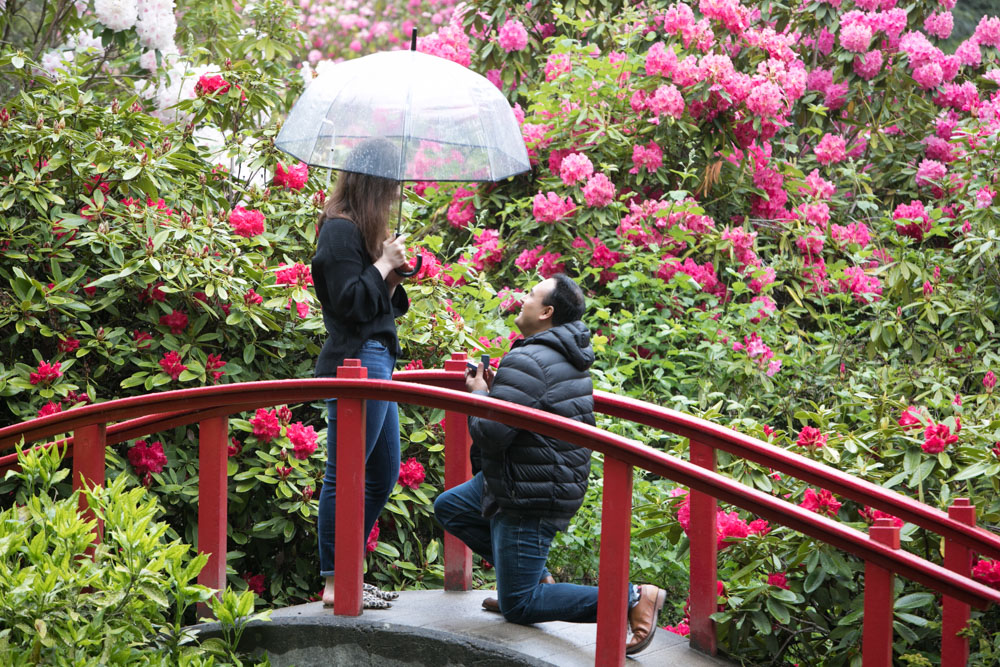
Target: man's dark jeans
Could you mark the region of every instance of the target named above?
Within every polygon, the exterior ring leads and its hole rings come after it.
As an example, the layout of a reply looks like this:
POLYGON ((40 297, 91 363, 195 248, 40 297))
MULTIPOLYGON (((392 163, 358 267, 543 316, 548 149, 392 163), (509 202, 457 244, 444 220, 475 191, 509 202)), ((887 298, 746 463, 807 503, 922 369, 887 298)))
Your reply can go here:
POLYGON ((472 479, 441 494, 434 502, 435 515, 444 528, 457 537, 483 558, 491 562, 495 568, 500 609, 506 620, 521 624, 560 620, 584 623, 596 622, 598 587, 564 583, 540 584, 540 579, 548 574, 545 565, 551 542, 558 530, 554 523, 544 518, 515 516, 500 512, 490 519, 482 517, 481 504, 484 482, 482 473, 478 473, 472 479))

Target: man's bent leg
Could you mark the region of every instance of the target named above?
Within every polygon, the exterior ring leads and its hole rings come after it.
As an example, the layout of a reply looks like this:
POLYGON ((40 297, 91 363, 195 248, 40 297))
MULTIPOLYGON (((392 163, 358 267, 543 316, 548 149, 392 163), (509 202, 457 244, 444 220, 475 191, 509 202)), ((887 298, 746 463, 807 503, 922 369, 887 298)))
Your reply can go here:
POLYGON ((558 620, 570 622, 596 622, 598 588, 564 583, 540 584, 550 545, 559 528, 543 518, 509 516, 502 512, 491 519, 495 565, 500 607, 506 620, 521 624, 558 620))
POLYGON ((493 556, 490 522, 482 516, 482 497, 484 485, 483 476, 480 472, 464 483, 442 493, 434 500, 434 509, 435 517, 446 530, 457 537, 482 558, 492 562, 493 556))

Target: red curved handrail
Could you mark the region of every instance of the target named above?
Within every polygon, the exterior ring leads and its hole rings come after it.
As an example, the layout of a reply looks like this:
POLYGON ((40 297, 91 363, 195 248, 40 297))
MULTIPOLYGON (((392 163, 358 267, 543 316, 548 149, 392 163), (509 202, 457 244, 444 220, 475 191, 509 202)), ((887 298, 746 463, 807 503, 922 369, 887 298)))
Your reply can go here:
MULTIPOLYGON (((357 379, 319 379, 259 382, 180 390, 127 398, 83 407, 0 429, 0 450, 21 440, 30 441, 114 421, 129 420, 111 427, 116 442, 160 430, 261 407, 331 398, 360 400, 377 399, 409 403, 488 418, 594 449, 606 454, 606 475, 613 459, 669 478, 700 492, 738 506, 863 558, 866 562, 904 576, 963 603, 982 608, 1000 601, 1000 592, 904 551, 882 544, 859 531, 688 462, 611 433, 541 411, 476 395, 412 383, 416 379, 429 384, 456 385, 456 371, 418 371, 400 375, 410 382, 357 379)), ((695 442, 733 452, 769 466, 819 482, 828 488, 843 488, 845 497, 858 496, 874 507, 883 507, 904 518, 935 527, 949 538, 988 552, 992 535, 981 530, 963 531, 959 522, 915 505, 904 497, 712 423, 643 402, 598 392, 595 397, 601 411, 683 435, 695 442)))
MULTIPOLYGON (((962 544, 980 554, 993 558, 1000 558, 1000 537, 984 529, 954 520, 947 513, 911 498, 792 452, 706 420, 640 400, 595 390, 595 411, 673 433, 752 461, 826 489, 845 498, 876 508, 962 544)), ((274 405, 278 403, 249 402, 240 410, 230 402, 204 408, 194 408, 138 417, 109 427, 107 443, 113 444, 199 421, 205 418, 274 405)), ((9 448, 23 436, 26 442, 66 432, 86 423, 95 423, 89 418, 93 414, 103 414, 110 402, 86 406, 0 429, 0 451, 9 448)), ((393 379, 433 386, 454 386, 463 374, 450 371, 429 369, 396 372, 393 379)), ((263 383, 242 383, 147 395, 157 396, 179 392, 246 387, 263 383)), ((265 387, 283 386, 287 383, 316 382, 310 379, 271 381, 265 387)), ((16 453, 0 457, 0 470, 16 461, 16 453)), ((145 395, 115 401, 131 401, 136 405, 146 406, 145 395)), ((105 422, 126 417, 108 417, 105 422)), ((227 389, 227 393, 241 390, 227 389)))

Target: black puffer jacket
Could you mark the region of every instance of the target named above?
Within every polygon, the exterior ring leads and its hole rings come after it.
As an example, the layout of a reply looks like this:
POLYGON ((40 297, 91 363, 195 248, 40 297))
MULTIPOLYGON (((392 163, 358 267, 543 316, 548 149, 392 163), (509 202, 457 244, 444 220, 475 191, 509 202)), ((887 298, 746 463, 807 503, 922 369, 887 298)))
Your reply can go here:
MULTIPOLYGON (((487 487, 483 510, 488 517, 497 510, 519 514, 545 517, 566 525, 581 505, 588 485, 591 450, 479 417, 469 417, 469 428, 473 443, 473 466, 481 465, 487 487)), ((489 396, 547 411, 593 425, 593 386, 589 371, 594 359, 589 330, 580 320, 558 326, 516 342, 499 366, 489 396)))

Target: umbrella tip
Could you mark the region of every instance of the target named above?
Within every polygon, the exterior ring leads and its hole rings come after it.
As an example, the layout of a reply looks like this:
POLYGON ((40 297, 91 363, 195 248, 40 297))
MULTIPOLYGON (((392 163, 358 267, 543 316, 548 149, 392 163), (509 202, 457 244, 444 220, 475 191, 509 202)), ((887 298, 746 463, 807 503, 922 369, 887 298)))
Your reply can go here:
POLYGON ((417 27, 413 27, 411 34, 411 40, 410 51, 417 51, 417 27))

